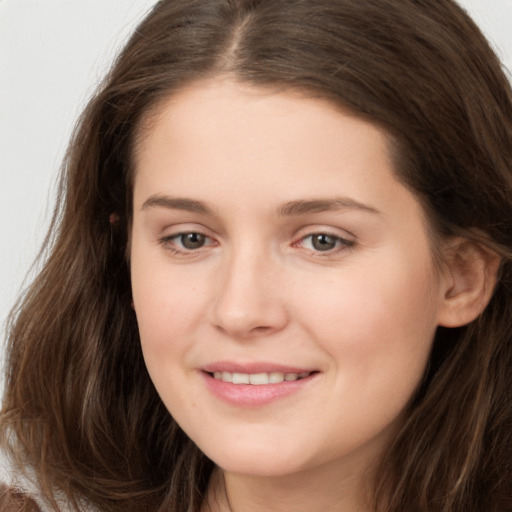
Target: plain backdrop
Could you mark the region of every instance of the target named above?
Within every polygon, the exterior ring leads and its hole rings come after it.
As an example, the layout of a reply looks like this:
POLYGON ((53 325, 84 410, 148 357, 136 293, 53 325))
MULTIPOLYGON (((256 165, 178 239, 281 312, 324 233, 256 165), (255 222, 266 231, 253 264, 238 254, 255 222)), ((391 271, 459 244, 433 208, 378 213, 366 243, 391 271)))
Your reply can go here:
MULTIPOLYGON (((78 115, 118 50, 136 24, 156 0, 0 0, 0 322, 3 326, 7 315, 22 287, 28 283, 35 270, 30 270, 45 235, 52 210, 57 175, 70 133, 78 115)), ((482 28, 507 67, 512 71, 512 0, 459 0, 482 28)), ((4 338, 3 328, 0 340, 0 363, 4 338)))

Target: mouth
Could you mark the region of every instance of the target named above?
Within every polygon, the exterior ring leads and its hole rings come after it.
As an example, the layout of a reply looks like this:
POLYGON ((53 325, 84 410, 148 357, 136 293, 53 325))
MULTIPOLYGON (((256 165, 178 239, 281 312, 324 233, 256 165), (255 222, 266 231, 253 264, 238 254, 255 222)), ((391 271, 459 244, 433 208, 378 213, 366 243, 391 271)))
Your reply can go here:
POLYGON ((223 371, 215 371, 213 372, 205 372, 214 379, 232 384, 241 384, 259 386, 273 384, 278 384, 284 382, 292 382, 307 378, 318 372, 314 371, 292 372, 272 372, 246 373, 223 371))
POLYGON ((271 362, 251 362, 217 361, 201 368, 201 373, 208 389, 218 398, 232 406, 248 408, 263 406, 292 395, 303 396, 302 393, 317 381, 320 371, 308 369, 303 366, 292 366, 271 362))

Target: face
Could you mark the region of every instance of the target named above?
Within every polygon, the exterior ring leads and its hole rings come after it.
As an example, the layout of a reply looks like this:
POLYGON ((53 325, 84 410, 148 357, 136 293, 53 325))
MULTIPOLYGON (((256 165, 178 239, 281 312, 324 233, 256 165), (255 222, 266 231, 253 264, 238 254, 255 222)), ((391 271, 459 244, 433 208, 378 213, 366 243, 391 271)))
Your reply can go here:
POLYGON ((442 287, 433 262, 424 214, 416 198, 394 177, 386 135, 381 130, 324 102, 290 93, 274 93, 218 79, 189 86, 168 100, 149 125, 137 152, 131 251, 133 297, 146 365, 164 404, 191 439, 220 467, 239 474, 284 475, 315 468, 372 461, 394 434, 407 404, 423 376, 442 304, 442 287))

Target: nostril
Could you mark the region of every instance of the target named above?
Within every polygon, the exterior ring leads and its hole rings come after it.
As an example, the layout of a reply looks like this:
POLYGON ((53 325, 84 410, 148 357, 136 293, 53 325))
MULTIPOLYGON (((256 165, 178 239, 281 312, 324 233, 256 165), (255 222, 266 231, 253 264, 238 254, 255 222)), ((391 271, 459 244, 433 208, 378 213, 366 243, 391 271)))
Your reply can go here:
POLYGON ((272 330, 272 327, 268 326, 257 326, 252 329, 251 332, 256 333, 264 333, 270 331, 268 330, 272 330))

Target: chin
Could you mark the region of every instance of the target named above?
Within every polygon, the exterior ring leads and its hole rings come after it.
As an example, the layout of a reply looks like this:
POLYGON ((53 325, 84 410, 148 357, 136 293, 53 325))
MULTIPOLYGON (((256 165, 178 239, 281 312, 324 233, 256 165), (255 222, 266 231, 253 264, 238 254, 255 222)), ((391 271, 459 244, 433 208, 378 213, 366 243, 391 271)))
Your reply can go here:
POLYGON ((214 446, 199 447, 218 467, 227 472, 256 477, 281 477, 302 471, 310 465, 316 465, 313 460, 309 460, 300 446, 285 446, 279 442, 268 443, 262 440, 252 443, 242 442, 238 440, 223 447, 218 445, 214 446))
POLYGON ((305 468, 299 465, 297 460, 283 460, 281 453, 278 459, 266 457, 247 457, 243 458, 239 457, 226 457, 225 460, 213 461, 224 471, 230 473, 254 477, 270 477, 275 478, 288 476, 299 472, 305 468))

